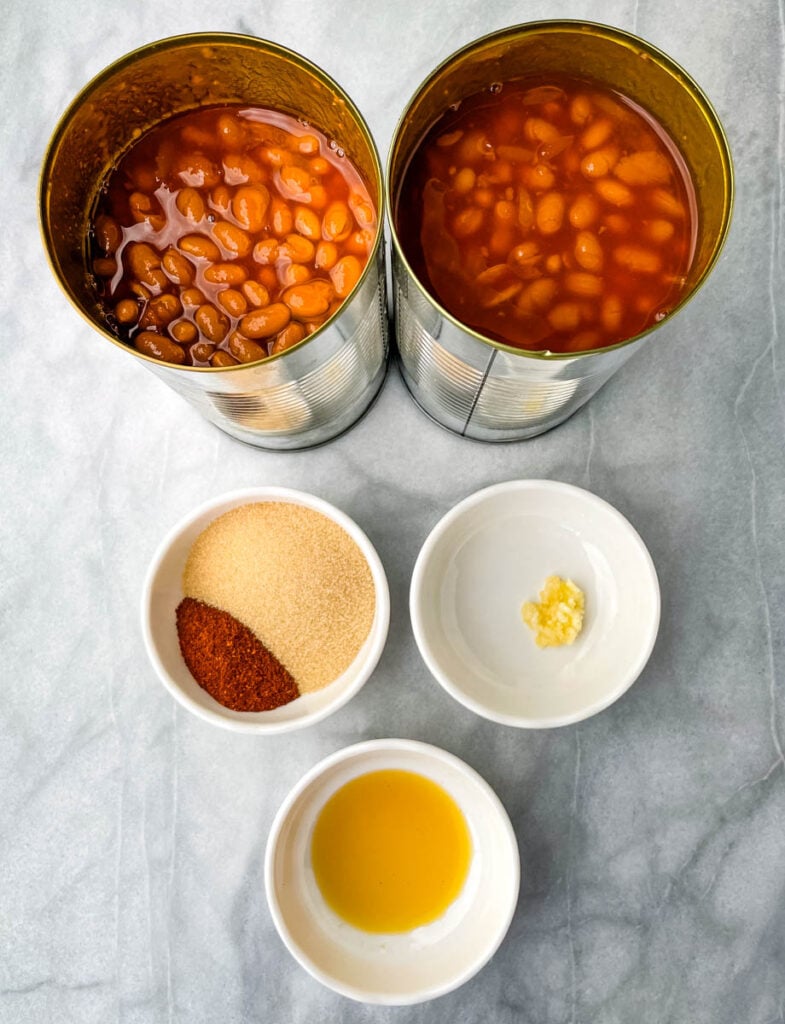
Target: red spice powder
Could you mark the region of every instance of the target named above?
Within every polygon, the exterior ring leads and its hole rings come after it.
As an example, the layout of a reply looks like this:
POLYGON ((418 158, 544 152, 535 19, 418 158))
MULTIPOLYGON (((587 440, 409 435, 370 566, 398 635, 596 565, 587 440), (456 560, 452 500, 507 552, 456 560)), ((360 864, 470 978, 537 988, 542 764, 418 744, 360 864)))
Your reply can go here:
POLYGON ((214 699, 227 708, 238 711, 267 711, 287 703, 300 696, 297 684, 289 672, 247 627, 229 614, 192 598, 184 598, 176 609, 177 629, 182 655, 193 677, 214 699))

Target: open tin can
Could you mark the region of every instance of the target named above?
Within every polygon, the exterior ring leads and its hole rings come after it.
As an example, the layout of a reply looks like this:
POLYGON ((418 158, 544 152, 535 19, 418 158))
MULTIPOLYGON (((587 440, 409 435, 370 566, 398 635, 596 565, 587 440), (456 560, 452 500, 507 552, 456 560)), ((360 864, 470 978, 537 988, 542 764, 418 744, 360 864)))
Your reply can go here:
POLYGON ((698 85, 672 60, 647 42, 614 28, 577 21, 543 21, 508 28, 471 43, 441 64, 415 93, 397 127, 390 151, 386 188, 391 227, 397 346, 403 378, 416 403, 438 423, 464 436, 484 441, 511 441, 535 436, 563 422, 586 402, 655 330, 659 333, 670 329, 672 315, 696 292, 716 262, 729 229, 733 199, 733 170, 728 142, 717 115, 698 85), (696 201, 697 238, 682 297, 662 321, 635 336, 607 346, 579 352, 531 351, 502 343, 464 325, 442 305, 414 271, 397 226, 400 217, 418 213, 400 208, 402 184, 413 155, 429 130, 447 109, 485 90, 494 91, 500 83, 523 79, 546 80, 553 74, 566 74, 619 92, 650 114, 678 146, 692 179, 696 201))
POLYGON ((226 433, 253 446, 280 450, 306 448, 326 442, 351 426, 367 410, 383 383, 387 365, 387 329, 383 240, 383 187, 379 156, 366 123, 348 96, 324 72, 298 54, 270 42, 241 35, 210 33, 175 37, 152 43, 121 58, 91 81, 68 108, 55 131, 44 160, 40 186, 40 217, 45 247, 56 278, 75 307, 106 339, 145 363, 147 367, 226 433), (315 126, 338 144, 363 178, 377 213, 377 228, 369 258, 357 283, 332 317, 292 348, 257 362, 224 367, 174 366, 138 352, 110 331, 97 294, 89 282, 86 267, 90 215, 103 182, 130 144, 144 133, 174 115, 200 108, 236 105, 274 109, 315 126))

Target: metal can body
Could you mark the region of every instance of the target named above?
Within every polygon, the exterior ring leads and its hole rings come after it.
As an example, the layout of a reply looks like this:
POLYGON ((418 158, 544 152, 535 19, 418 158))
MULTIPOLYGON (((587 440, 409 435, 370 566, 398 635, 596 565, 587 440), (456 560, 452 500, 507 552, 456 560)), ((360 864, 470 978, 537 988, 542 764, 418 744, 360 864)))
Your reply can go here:
POLYGON ((281 356, 245 366, 201 374, 183 374, 179 368, 151 361, 147 364, 152 371, 218 427, 239 440, 258 447, 295 450, 322 444, 348 429, 362 416, 383 385, 387 364, 387 325, 383 253, 379 249, 358 289, 335 316, 310 341, 281 356))
POLYGON ((448 59, 421 86, 400 119, 391 148, 386 182, 393 241, 392 275, 396 315, 396 339, 403 378, 416 403, 438 423, 464 436, 484 441, 511 441, 535 436, 563 422, 589 400, 652 333, 670 329, 672 313, 660 323, 637 336, 604 348, 567 354, 524 350, 489 339, 460 323, 438 301, 412 269, 396 229, 396 205, 406 169, 422 137, 448 106, 499 82, 563 71, 618 89, 654 116, 679 146, 690 173, 696 192, 698 231, 695 252, 680 308, 704 281, 718 257, 729 228, 733 195, 731 154, 721 124, 705 96, 685 72, 652 46, 619 30, 584 22, 538 22, 507 29, 474 42, 448 59))
POLYGON ((227 434, 254 446, 279 450, 305 448, 324 443, 350 427, 370 405, 384 381, 388 352, 383 239, 383 192, 381 167, 375 145, 363 118, 349 98, 325 73, 296 53, 266 41, 238 35, 210 33, 164 39, 125 56, 92 80, 66 111, 51 140, 41 175, 40 214, 44 242, 55 276, 78 311, 107 339, 139 360, 227 434), (363 177, 377 210, 378 226, 369 260, 356 286, 330 320, 290 350, 259 362, 226 367, 172 366, 139 353, 112 333, 87 277, 85 258, 90 214, 102 182, 133 140, 172 115, 204 107, 239 104, 278 110, 315 125, 338 144, 363 177))
POLYGON ((395 301, 396 332, 402 377, 415 402, 434 420, 458 434, 482 441, 511 441, 529 438, 558 425, 580 408, 636 350, 628 345, 588 361, 582 355, 556 360, 528 359, 524 353, 481 342, 436 309, 410 270, 394 251, 392 260, 395 301))

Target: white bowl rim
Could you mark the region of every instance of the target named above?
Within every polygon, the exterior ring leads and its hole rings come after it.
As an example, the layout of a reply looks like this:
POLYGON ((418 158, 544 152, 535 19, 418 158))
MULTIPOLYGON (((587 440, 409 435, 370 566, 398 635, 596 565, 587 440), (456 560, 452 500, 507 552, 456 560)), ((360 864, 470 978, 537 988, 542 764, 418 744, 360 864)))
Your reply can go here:
POLYGON ((377 1005, 400 1006, 417 1004, 442 996, 456 989, 474 977, 494 956, 507 934, 517 907, 520 890, 520 857, 515 831, 505 807, 492 787, 477 771, 460 758, 436 746, 420 741, 401 738, 382 738, 361 742, 342 748, 323 759, 306 772, 289 792, 276 813, 268 835, 264 865, 265 887, 269 909, 278 934, 291 955, 309 974, 328 988, 353 1000, 377 1005), (278 842, 287 818, 298 799, 319 776, 344 760, 379 751, 408 752, 448 764, 480 789, 496 812, 504 837, 510 847, 512 868, 509 880, 511 887, 508 913, 500 926, 494 941, 476 961, 454 978, 404 997, 389 998, 361 987, 342 983, 318 968, 292 937, 283 919, 274 885, 274 860, 278 842))
POLYGON ((182 517, 167 533, 157 547, 147 571, 142 589, 141 610, 141 628, 146 652, 160 680, 168 691, 181 705, 204 721, 235 732, 270 735, 296 730, 317 723, 336 711, 356 695, 372 674, 382 654, 388 635, 390 612, 389 586, 381 559, 367 536, 354 520, 335 506, 311 493, 277 485, 239 489, 219 495, 204 502, 182 517), (376 640, 367 654, 364 666, 350 686, 326 706, 289 721, 270 722, 228 718, 219 711, 204 707, 191 699, 169 675, 157 653, 150 616, 154 580, 168 551, 179 535, 205 514, 215 511, 217 517, 225 505, 228 512, 240 503, 254 503, 264 501, 280 501, 304 506, 321 513, 342 527, 357 544, 368 564, 373 578, 376 603, 373 630, 377 631, 376 640))
POLYGON ((440 685, 458 702, 481 717, 499 724, 520 728, 536 729, 553 728, 574 724, 593 716, 610 706, 630 688, 647 664, 657 638, 661 612, 661 594, 655 566, 647 547, 634 527, 618 509, 592 492, 572 484, 548 479, 514 479, 480 489, 454 505, 435 525, 424 542, 417 557, 411 579, 409 602, 410 617, 417 647, 428 669, 440 685), (615 688, 598 701, 571 714, 534 719, 495 711, 464 693, 441 669, 430 648, 419 607, 419 597, 431 555, 442 536, 456 520, 472 508, 502 492, 540 490, 572 495, 593 505, 625 531, 638 548, 644 564, 654 603, 651 627, 636 663, 615 688))

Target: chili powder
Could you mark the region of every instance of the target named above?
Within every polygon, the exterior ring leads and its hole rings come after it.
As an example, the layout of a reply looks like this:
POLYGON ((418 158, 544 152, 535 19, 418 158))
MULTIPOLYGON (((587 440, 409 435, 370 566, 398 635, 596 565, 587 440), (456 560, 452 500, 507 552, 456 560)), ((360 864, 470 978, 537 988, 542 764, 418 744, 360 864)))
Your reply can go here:
POLYGON ((290 673, 247 627, 230 614, 187 596, 181 601, 176 610, 177 628, 181 652, 186 664, 197 683, 222 705, 232 710, 257 712, 270 710, 290 702, 300 695, 296 682, 290 673))

